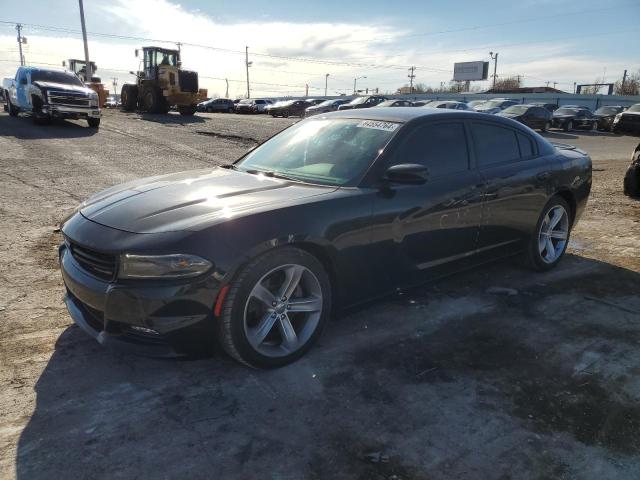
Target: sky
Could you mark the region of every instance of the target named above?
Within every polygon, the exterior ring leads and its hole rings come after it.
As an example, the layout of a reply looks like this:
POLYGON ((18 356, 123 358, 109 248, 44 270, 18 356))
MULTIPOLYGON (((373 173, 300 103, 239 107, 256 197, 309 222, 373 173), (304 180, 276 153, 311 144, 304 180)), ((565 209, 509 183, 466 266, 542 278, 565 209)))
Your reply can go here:
MULTIPOLYGON (((229 98, 246 96, 245 47, 249 46, 251 97, 304 96, 324 95, 326 79, 328 95, 351 94, 357 77, 357 88, 392 93, 408 82, 409 66, 416 66, 414 82, 437 87, 452 80, 454 62, 490 60, 489 52, 498 52, 497 78, 521 75, 525 86, 549 85, 571 93, 574 83, 613 82, 621 77, 624 70, 639 72, 640 0, 575 1, 563 0, 459 0, 455 1, 407 0, 400 2, 372 0, 363 1, 225 0, 85 0, 84 8, 89 41, 90 58, 98 64, 98 74, 111 91, 115 77, 118 92, 123 84, 135 80, 128 72, 138 70, 140 60, 133 55, 136 48, 153 45, 175 48, 175 42, 181 42, 183 68, 199 71, 201 88, 207 88, 210 96, 226 96, 226 78, 229 98)), ((84 58, 78 3, 74 0, 6 0, 0 12, 0 25, 0 77, 13 77, 19 62, 15 23, 24 23, 25 57, 29 65, 60 66, 65 58, 84 58)), ((473 82, 474 87, 487 88, 490 81, 473 82)))

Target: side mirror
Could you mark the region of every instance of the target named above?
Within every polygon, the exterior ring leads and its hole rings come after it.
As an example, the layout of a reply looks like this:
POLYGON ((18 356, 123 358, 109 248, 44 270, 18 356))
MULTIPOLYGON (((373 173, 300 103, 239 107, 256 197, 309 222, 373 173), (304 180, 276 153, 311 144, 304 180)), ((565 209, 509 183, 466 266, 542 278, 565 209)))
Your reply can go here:
POLYGON ((389 182, 401 184, 424 184, 428 179, 428 169, 426 166, 418 164, 400 164, 389 167, 384 175, 384 179, 389 182))

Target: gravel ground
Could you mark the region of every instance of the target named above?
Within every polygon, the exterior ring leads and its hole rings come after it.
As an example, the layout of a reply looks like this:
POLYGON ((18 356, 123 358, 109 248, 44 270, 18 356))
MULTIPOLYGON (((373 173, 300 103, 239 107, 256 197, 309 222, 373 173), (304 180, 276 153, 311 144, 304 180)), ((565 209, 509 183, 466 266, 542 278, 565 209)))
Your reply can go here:
POLYGON ((553 273, 533 274, 512 263, 498 263, 408 291, 333 320, 318 346, 296 364, 274 371, 250 371, 222 355, 199 361, 161 361, 105 351, 72 324, 62 303, 63 286, 56 263, 57 222, 81 200, 101 188, 133 178, 226 163, 296 120, 264 117, 208 114, 185 120, 178 115, 154 116, 106 111, 99 133, 77 121, 36 128, 29 119, 0 115, 0 259, 6 266, 0 270, 0 478, 67 478, 418 479, 640 479, 640 204, 622 195, 622 178, 637 139, 601 133, 548 133, 553 141, 572 143, 589 152, 594 160, 594 187, 587 211, 574 231, 569 255, 553 273), (490 287, 511 287, 516 295, 492 294, 490 287))

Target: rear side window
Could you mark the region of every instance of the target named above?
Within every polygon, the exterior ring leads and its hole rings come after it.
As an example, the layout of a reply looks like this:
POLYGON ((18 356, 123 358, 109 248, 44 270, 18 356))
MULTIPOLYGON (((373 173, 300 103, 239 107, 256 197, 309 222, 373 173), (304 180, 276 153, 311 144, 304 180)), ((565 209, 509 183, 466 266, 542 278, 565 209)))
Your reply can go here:
POLYGON ((463 124, 455 121, 450 123, 434 124, 419 126, 405 139, 397 151, 395 164, 412 163, 425 165, 429 170, 430 177, 436 177, 468 170, 469 160, 465 133, 463 124))
POLYGON ((473 138, 478 167, 483 167, 505 162, 520 160, 520 146, 514 130, 499 126, 482 123, 473 123, 472 128, 473 138))
POLYGON ((519 142, 521 157, 524 158, 528 158, 534 156, 534 148, 532 142, 526 135, 517 132, 518 144, 519 142))

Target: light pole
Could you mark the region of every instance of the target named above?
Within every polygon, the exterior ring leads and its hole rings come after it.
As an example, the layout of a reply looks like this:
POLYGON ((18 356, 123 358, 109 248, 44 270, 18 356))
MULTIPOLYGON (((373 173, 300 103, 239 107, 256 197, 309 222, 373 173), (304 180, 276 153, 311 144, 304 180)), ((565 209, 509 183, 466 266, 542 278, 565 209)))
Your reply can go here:
POLYGON ((89 55, 87 36, 86 32, 84 12, 83 4, 83 0, 79 0, 79 6, 81 22, 81 26, 84 46, 85 64, 86 64, 85 71, 85 78, 87 82, 91 82, 92 76, 93 74, 90 62, 89 55))
POLYGON ((253 63, 249 61, 248 56, 248 46, 246 46, 245 53, 246 73, 247 93, 247 98, 250 98, 250 92, 249 73, 249 68, 252 64, 253 63))
POLYGON ((354 84, 353 93, 355 96, 357 91, 356 88, 357 80, 361 79, 365 79, 368 77, 364 76, 360 76, 362 77, 358 77, 354 78, 354 84))
POLYGON ((327 95, 328 78, 331 75, 328 73, 326 74, 325 75, 325 98, 327 95))
POLYGON ((498 52, 495 53, 495 56, 493 52, 489 52, 490 56, 491 59, 494 60, 494 66, 493 83, 493 87, 491 88, 495 89, 496 80, 497 76, 496 74, 497 70, 498 52))

